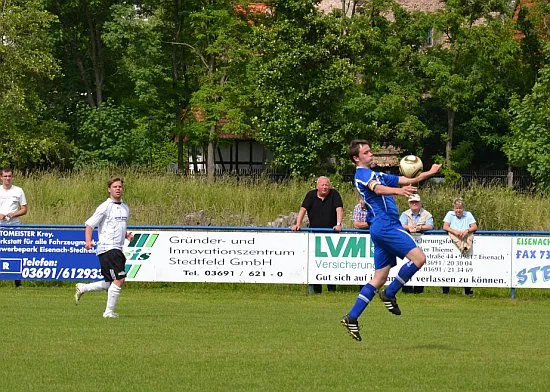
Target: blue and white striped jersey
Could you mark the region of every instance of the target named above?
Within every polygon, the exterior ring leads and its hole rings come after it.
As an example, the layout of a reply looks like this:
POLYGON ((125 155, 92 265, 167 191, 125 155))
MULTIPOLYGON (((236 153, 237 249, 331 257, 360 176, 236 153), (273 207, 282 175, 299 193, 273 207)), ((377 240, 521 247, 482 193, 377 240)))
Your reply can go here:
POLYGON ((365 207, 367 210, 367 221, 371 227, 373 223, 380 219, 394 223, 397 222, 399 225, 399 214, 397 206, 392 195, 377 195, 374 191, 375 187, 379 185, 394 187, 398 186, 399 177, 395 175, 376 172, 369 168, 357 167, 354 182, 356 188, 365 202, 365 207))

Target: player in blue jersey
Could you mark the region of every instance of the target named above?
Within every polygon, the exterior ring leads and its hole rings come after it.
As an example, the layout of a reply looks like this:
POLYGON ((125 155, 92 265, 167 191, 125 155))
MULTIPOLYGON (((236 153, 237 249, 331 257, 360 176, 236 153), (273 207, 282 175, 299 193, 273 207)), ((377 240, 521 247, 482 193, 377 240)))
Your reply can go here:
POLYGON ((356 167, 355 180, 355 185, 365 203, 367 211, 367 219, 374 248, 375 273, 371 280, 361 290, 355 303, 349 313, 344 316, 341 323, 355 340, 361 341, 358 319, 379 290, 386 282, 390 269, 396 265, 396 257, 409 259, 401 268, 396 278, 390 283, 386 289, 379 292, 379 296, 389 311, 396 315, 402 314, 396 302, 396 294, 402 287, 423 265, 426 260, 426 256, 409 233, 402 226, 399 220, 398 210, 393 195, 399 195, 407 197, 417 192, 417 188, 413 185, 431 177, 439 171, 441 165, 434 164, 429 171, 421 173, 417 178, 411 178, 381 173, 371 170, 373 155, 366 140, 353 140, 349 146, 348 155, 356 167))

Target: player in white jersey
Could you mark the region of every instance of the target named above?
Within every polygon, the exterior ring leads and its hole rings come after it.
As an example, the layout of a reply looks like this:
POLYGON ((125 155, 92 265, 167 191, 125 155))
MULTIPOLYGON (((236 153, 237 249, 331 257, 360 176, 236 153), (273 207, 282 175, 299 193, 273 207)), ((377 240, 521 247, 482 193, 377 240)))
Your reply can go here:
POLYGON ((122 200, 123 180, 119 178, 112 178, 108 183, 109 198, 97 207, 96 211, 85 223, 85 249, 93 248, 92 237, 93 230, 97 226, 99 239, 96 250, 100 261, 102 274, 105 280, 86 284, 76 283, 75 303, 78 304, 82 295, 87 292, 108 290, 108 295, 104 318, 114 318, 118 317, 114 310, 126 277, 125 266, 126 258, 122 251, 125 239, 132 240, 133 234, 127 231, 127 224, 129 217, 129 208, 122 200))
MULTIPOLYGON (((17 186, 13 185, 13 169, 8 167, 2 169, 0 173, 2 186, 0 188, 0 226, 5 225, 17 225, 21 223, 20 217, 26 214, 28 210, 26 198, 23 189, 17 186)), ((21 287, 21 280, 15 280, 15 287, 21 287)))

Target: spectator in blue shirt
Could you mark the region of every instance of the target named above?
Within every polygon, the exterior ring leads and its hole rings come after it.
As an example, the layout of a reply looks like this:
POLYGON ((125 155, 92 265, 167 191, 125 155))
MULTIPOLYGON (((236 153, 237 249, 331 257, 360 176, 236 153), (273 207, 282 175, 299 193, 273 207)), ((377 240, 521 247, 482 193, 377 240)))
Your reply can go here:
MULTIPOLYGON (((443 221, 443 230, 447 231, 451 239, 463 256, 467 256, 470 252, 473 244, 474 232, 478 230, 477 222, 474 217, 469 211, 465 211, 465 205, 463 200, 459 198, 453 199, 453 210, 447 213, 443 221)), ((466 287, 464 290, 464 294, 469 296, 473 295, 473 289, 466 287)), ((446 295, 449 291, 449 287, 443 287, 442 292, 446 295)))

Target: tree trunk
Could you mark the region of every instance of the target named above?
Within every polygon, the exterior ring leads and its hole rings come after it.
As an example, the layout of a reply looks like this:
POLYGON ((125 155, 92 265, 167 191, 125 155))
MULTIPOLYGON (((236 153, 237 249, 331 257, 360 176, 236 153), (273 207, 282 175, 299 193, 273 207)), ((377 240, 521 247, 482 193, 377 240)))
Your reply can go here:
POLYGON ((344 16, 350 17, 355 15, 356 8, 357 4, 357 0, 341 0, 341 7, 343 15, 344 16))
POLYGON ((94 99, 94 95, 86 76, 86 73, 82 59, 79 55, 77 55, 76 62, 78 70, 80 75, 80 79, 85 88, 86 92, 86 99, 88 103, 88 105, 92 108, 96 108, 96 104, 94 99))
MULTIPOLYGON (((207 157, 207 177, 209 180, 213 180, 215 176, 215 148, 216 126, 214 123, 210 128, 208 140, 207 157)), ((208 66, 207 70, 209 79, 212 80, 214 75, 216 60, 213 54, 209 56, 208 62, 208 66)))
POLYGON ((196 148, 193 147, 191 151, 191 155, 190 157, 192 161, 193 171, 193 173, 198 174, 199 172, 199 168, 197 160, 197 153, 196 148))
POLYGON ((95 99, 96 107, 101 107, 102 103, 102 87, 104 79, 104 74, 102 54, 102 46, 100 33, 90 14, 87 15, 87 20, 89 32, 91 49, 91 60, 92 64, 95 88, 95 99))
MULTIPOLYGON (((185 162, 184 143, 183 124, 184 116, 187 106, 184 101, 183 105, 179 95, 180 94, 174 93, 175 128, 175 132, 174 134, 178 136, 177 140, 177 168, 179 174, 187 174, 189 162, 185 162)), ((180 42, 181 30, 183 22, 180 11, 181 7, 181 3, 179 0, 175 0, 173 4, 173 18, 175 29, 173 38, 173 42, 178 43, 180 42)), ((174 91, 177 91, 179 78, 180 75, 178 65, 178 52, 182 49, 176 44, 172 45, 171 56, 172 78, 172 86, 174 91)), ((185 68, 183 72, 185 75, 185 68)))
POLYGON ((508 164, 507 181, 507 185, 508 187, 513 188, 514 178, 514 174, 512 168, 510 164, 508 164))
POLYGON ((209 180, 213 180, 215 176, 215 150, 216 144, 214 140, 215 134, 215 125, 212 125, 210 132, 210 138, 208 143, 207 156, 207 177, 209 180))
POLYGON ((187 165, 184 166, 184 146, 183 137, 180 133, 180 135, 178 135, 177 144, 177 170, 179 175, 187 174, 187 165))
POLYGON ((447 110, 447 122, 448 126, 447 135, 445 155, 445 162, 448 168, 452 168, 451 161, 452 146, 453 140, 454 123, 456 112, 453 110, 447 110))

